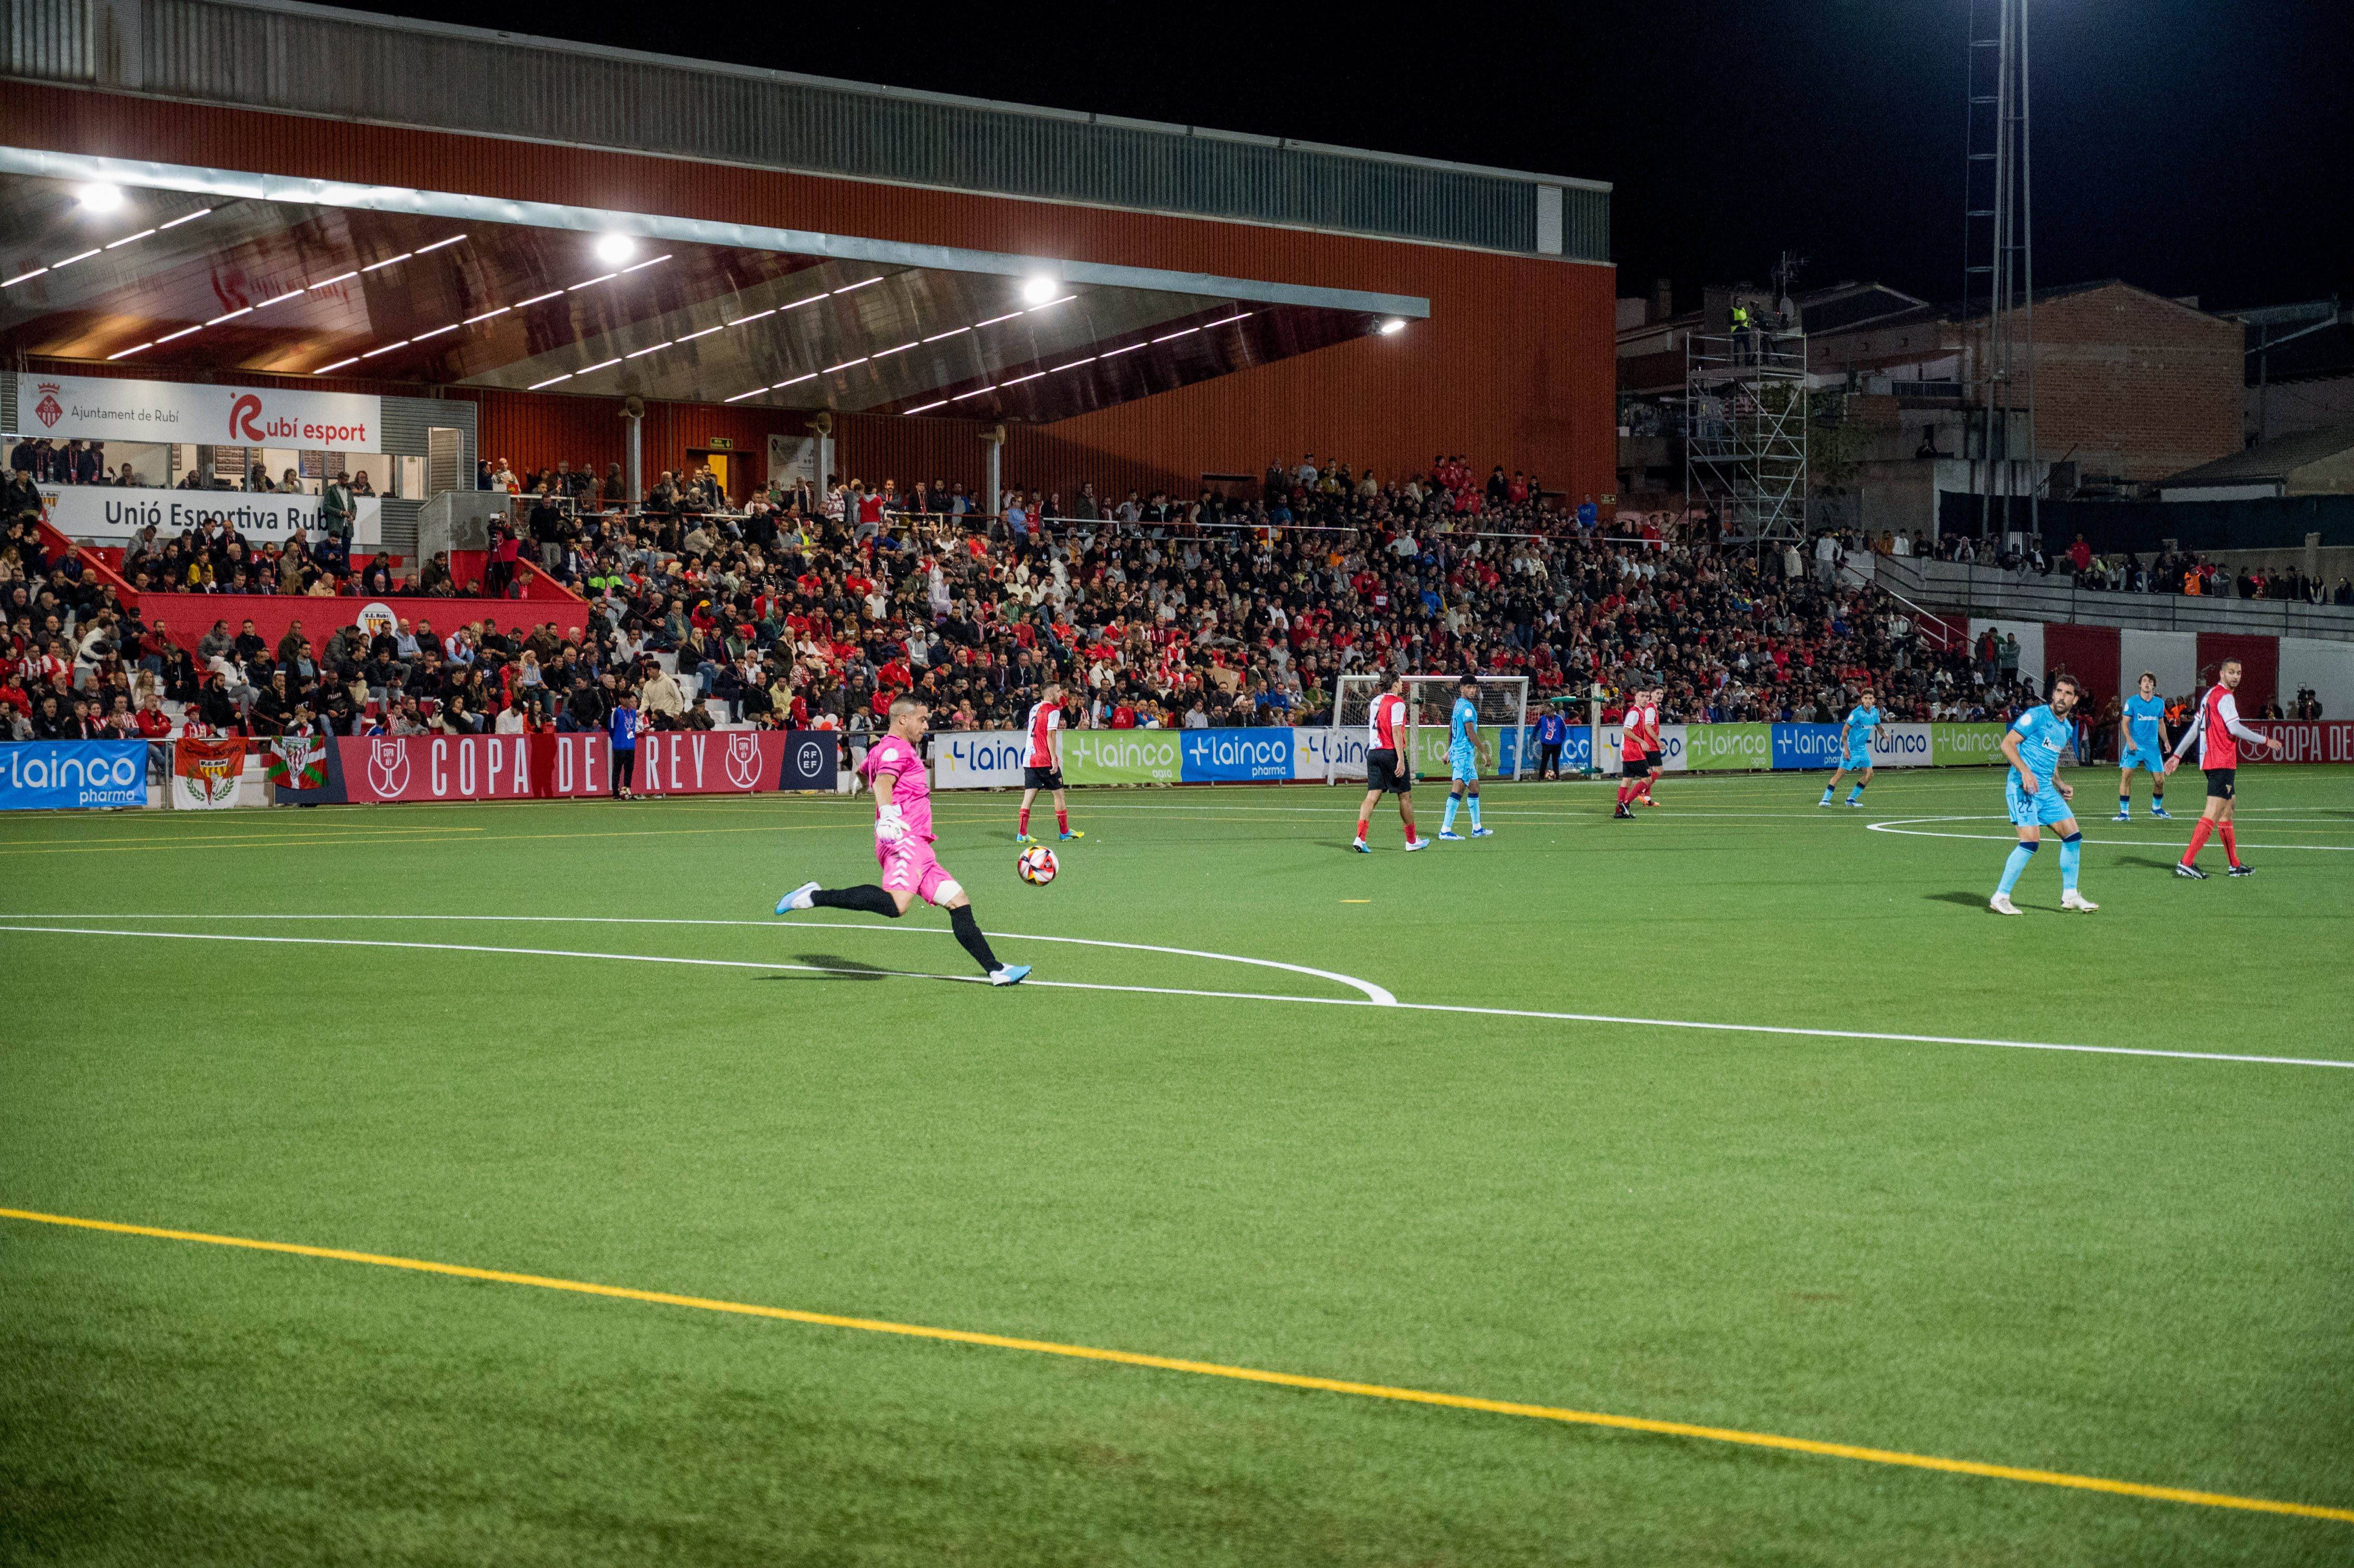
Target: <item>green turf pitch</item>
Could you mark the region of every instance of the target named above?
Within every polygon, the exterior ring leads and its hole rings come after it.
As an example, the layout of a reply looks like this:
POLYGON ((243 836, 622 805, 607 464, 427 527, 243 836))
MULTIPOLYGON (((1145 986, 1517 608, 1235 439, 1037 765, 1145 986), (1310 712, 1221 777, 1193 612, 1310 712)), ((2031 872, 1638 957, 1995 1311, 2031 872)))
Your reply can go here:
MULTIPOLYGON (((940 916, 766 916, 787 887, 873 876, 865 802, 768 799, 16 819, 0 824, 5 925, 303 938, 274 945, 1 931, 0 1205, 2317 1504, 2354 1508, 2354 1070, 1628 1024, 1109 989, 989 988, 872 973, 970 971, 940 916), (461 946, 727 960, 734 968, 457 950, 461 946)), ((1328 1394, 209 1246, 0 1220, 0 1559, 12 1563, 704 1564, 2346 1563, 2354 1526, 1328 1394)), ((1052 887, 1018 884, 1009 796, 942 797, 939 850, 988 928, 1253 957, 1357 979, 1410 1003, 2258 1055, 2354 1059, 2354 771, 2244 769, 2242 840, 2256 878, 2189 883, 2168 874, 2189 822, 2109 824, 2105 773, 2084 771, 2084 885, 2101 912, 2062 916, 2049 851, 2021 882, 2020 920, 1984 910, 2009 840, 1994 773, 1881 774, 1865 810, 1818 810, 1821 776, 1664 780, 1661 809, 1617 823, 1600 787, 1491 787, 1489 839, 1402 855, 1393 810, 1352 855, 1353 789, 1081 792, 1052 887)), ((996 937, 1041 981, 1367 1001, 1344 980, 1206 958, 996 937)))

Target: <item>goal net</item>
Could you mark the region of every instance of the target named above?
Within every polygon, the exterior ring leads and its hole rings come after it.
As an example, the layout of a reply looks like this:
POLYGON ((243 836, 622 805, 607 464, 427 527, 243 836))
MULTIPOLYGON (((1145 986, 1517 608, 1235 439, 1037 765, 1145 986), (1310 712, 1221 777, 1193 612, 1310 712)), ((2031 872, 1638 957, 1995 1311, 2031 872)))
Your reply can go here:
MULTIPOLYGON (((1479 730, 1479 771, 1483 776, 1519 779, 1526 772, 1525 737, 1528 684, 1526 676, 1479 676, 1476 696, 1479 730)), ((1408 675, 1404 692, 1413 777, 1444 779, 1450 776, 1447 757, 1451 719, 1459 677, 1453 675, 1408 675)), ((1396 677, 1381 672, 1341 674, 1335 685, 1332 744, 1326 747, 1326 782, 1363 777, 1372 701, 1396 677)))

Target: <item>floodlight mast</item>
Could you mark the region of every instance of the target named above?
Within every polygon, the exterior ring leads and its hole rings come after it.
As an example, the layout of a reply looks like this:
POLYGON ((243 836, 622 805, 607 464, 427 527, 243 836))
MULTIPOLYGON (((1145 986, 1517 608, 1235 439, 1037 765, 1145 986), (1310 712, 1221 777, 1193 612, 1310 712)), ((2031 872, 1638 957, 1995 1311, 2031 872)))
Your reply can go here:
POLYGON ((2040 482, 2036 462, 2029 41, 2029 0, 1969 0, 1966 121, 1963 302, 1965 399, 1974 417, 1964 448, 1981 537, 2017 527, 2013 501, 2025 500, 2029 535, 2040 536, 2040 482))

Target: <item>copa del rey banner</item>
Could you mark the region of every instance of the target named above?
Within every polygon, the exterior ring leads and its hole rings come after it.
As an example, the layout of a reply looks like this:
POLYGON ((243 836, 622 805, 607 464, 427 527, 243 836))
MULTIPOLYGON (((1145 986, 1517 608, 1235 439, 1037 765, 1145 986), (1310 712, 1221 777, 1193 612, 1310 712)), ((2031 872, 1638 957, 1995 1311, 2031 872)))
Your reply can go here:
MULTIPOLYGON (((603 795, 611 789, 609 741, 602 733, 514 735, 337 737, 311 768, 280 781, 276 799, 281 805, 355 802, 489 800, 603 795)), ((642 735, 633 789, 640 795, 748 793, 779 790, 833 790, 839 764, 838 736, 818 731, 708 731, 642 735)))
POLYGON ((383 450, 382 398, 332 392, 20 374, 17 378, 19 432, 58 439, 267 446, 364 451, 383 450))

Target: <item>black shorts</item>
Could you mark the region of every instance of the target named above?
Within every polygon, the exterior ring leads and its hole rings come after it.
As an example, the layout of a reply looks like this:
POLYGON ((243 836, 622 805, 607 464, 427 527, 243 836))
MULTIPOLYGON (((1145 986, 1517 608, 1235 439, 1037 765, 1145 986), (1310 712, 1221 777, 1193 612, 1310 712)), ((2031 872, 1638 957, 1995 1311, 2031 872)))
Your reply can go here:
POLYGON ((1058 768, 1025 767, 1025 789, 1058 791, 1066 788, 1061 773, 1058 768))
POLYGON ((1648 756, 1622 758, 1622 770, 1625 777, 1631 779, 1647 778, 1656 770, 1656 760, 1648 756))
POLYGON ((1398 753, 1393 749, 1375 749, 1368 752, 1366 758, 1367 781, 1369 791, 1409 794, 1413 784, 1410 772, 1400 768, 1398 753))
POLYGON ((2235 792, 2235 768, 2204 769, 2206 783, 2206 793, 2209 798, 2232 799, 2235 792))

